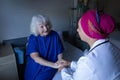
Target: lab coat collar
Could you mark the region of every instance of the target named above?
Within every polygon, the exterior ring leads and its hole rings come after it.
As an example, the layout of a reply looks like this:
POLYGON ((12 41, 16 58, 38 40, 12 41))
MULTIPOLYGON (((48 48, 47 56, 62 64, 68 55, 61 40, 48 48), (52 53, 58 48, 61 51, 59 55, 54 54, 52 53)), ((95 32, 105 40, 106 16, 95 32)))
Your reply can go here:
POLYGON ((95 42, 94 43, 90 49, 89 51, 90 51, 96 46, 106 41, 108 41, 108 39, 100 39, 95 42))

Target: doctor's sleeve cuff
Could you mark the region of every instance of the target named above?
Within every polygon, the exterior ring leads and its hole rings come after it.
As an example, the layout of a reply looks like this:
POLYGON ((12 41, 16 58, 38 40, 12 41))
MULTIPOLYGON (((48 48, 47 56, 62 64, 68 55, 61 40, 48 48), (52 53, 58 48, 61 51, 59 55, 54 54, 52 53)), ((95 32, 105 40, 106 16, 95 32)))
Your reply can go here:
POLYGON ((73 80, 72 75, 73 77, 73 73, 71 69, 69 68, 64 68, 61 72, 62 80, 73 80))
POLYGON ((72 61, 70 65, 70 68, 74 71, 76 71, 77 63, 76 61, 72 61))

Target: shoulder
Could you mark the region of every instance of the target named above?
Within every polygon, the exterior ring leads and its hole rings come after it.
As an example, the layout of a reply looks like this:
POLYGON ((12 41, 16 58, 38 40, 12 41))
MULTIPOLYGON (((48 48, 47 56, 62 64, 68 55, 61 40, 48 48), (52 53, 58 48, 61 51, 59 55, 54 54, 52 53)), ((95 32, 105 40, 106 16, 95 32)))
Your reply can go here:
POLYGON ((92 51, 91 50, 90 54, 91 52, 90 57, 95 58, 96 58, 100 59, 100 57, 102 61, 103 58, 109 57, 109 56, 114 54, 114 53, 118 52, 119 49, 113 45, 109 42, 107 43, 106 43, 97 47, 92 51))
POLYGON ((36 36, 32 34, 31 34, 28 39, 28 41, 35 40, 37 39, 37 36, 36 36))
POLYGON ((56 31, 52 30, 51 29, 51 34, 58 35, 58 33, 56 31))
POLYGON ((28 37, 31 38, 36 38, 36 36, 32 34, 28 37))
POLYGON ((57 36, 58 38, 59 35, 56 31, 52 30, 51 31, 51 35, 53 36, 57 36))

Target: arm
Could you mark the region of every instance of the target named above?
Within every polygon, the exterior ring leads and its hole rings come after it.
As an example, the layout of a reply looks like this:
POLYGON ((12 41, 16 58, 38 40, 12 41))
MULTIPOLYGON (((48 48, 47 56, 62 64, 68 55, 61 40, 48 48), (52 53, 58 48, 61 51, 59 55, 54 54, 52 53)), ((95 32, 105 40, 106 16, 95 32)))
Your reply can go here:
POLYGON ((61 72, 61 74, 62 80, 73 80, 73 73, 71 69, 69 68, 64 68, 61 72))
POLYGON ((76 61, 72 61, 69 66, 70 66, 70 68, 74 71, 76 71, 77 66, 77 62, 76 61))
POLYGON ((98 80, 96 76, 95 74, 94 76, 94 72, 91 68, 94 66, 90 66, 85 63, 80 62, 82 63, 78 64, 76 71, 74 72, 72 76, 74 80, 89 80, 87 79, 92 80, 98 80))
POLYGON ((71 62, 65 60, 61 57, 63 56, 62 53, 58 55, 58 59, 57 63, 59 66, 59 67, 58 71, 60 71, 65 67, 66 67, 70 66, 71 62))
POLYGON ((64 68, 61 72, 62 80, 89 80, 87 79, 94 80, 98 80, 96 79, 92 79, 90 78, 92 75, 89 70, 86 66, 87 65, 82 64, 78 65, 78 66, 75 72, 71 70, 73 69, 69 68, 64 68))
POLYGON ((60 66, 58 71, 60 71, 64 68, 66 67, 70 67, 71 63, 72 62, 67 61, 62 59, 63 60, 58 61, 58 63, 60 66))
POLYGON ((75 66, 77 66, 75 71, 72 70, 72 72, 70 67, 70 69, 66 68, 63 69, 61 73, 62 77, 62 80, 89 80, 87 79, 92 80, 98 80, 96 76, 95 74, 94 76, 94 71, 95 71, 91 62, 89 59, 83 57, 83 58, 80 59, 80 61, 78 61, 77 65, 75 66))
POLYGON ((72 71, 76 71, 77 66, 77 62, 73 61, 72 62, 63 60, 61 62, 62 68, 59 69, 61 70, 66 67, 72 68, 71 69, 72 71))
POLYGON ((39 56, 39 53, 35 52, 34 52, 30 54, 31 57, 35 62, 44 66, 48 66, 54 68, 59 68, 59 66, 55 63, 48 61, 39 56))

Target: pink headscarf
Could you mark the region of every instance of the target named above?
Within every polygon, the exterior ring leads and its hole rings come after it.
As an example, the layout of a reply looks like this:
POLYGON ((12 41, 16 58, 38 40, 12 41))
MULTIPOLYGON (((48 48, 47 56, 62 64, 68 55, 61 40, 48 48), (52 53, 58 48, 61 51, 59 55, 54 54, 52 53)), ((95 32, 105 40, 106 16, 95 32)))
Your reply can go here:
POLYGON ((98 14, 96 10, 90 10, 88 11, 82 16, 80 21, 82 28, 86 35, 87 35, 92 38, 99 39, 103 39, 107 37, 110 33, 112 33, 115 28, 115 26, 113 18, 107 14, 103 13, 102 14, 98 14))

